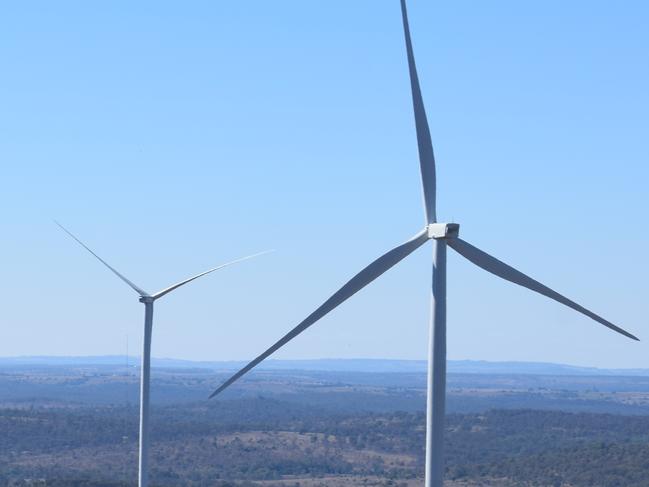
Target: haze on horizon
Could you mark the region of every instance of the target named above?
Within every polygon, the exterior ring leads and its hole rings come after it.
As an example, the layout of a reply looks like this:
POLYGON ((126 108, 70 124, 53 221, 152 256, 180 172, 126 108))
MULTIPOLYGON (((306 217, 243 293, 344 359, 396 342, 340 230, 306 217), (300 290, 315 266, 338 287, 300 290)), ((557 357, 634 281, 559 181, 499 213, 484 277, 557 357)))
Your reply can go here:
MULTIPOLYGON (((142 310, 133 293, 58 230, 51 219, 60 219, 104 259, 149 291, 236 257, 272 247, 279 252, 217 272, 158 305, 152 355, 211 361, 251 359, 330 295, 355 271, 410 235, 422 220, 418 167, 398 2, 355 2, 304 2, 168 5, 155 3, 90 5, 68 2, 34 8, 19 4, 8 6, 0 22, 0 54, 5 61, 0 87, 0 160, 4 161, 0 189, 5 238, 1 239, 3 323, 0 356, 124 354, 127 335, 131 354, 140 354, 142 310)), ((460 222, 461 235, 641 337, 635 344, 563 307, 482 272, 453 255, 449 258, 448 349, 450 359, 551 362, 612 368, 649 368, 648 275, 648 191, 649 35, 645 23, 649 6, 638 0, 619 5, 599 2, 520 4, 511 0, 482 5, 410 1, 412 35, 437 158, 440 218, 460 222), (615 261, 604 257, 613 248, 615 261)), ((273 358, 424 358, 428 315, 429 256, 422 249, 305 333, 273 358)))

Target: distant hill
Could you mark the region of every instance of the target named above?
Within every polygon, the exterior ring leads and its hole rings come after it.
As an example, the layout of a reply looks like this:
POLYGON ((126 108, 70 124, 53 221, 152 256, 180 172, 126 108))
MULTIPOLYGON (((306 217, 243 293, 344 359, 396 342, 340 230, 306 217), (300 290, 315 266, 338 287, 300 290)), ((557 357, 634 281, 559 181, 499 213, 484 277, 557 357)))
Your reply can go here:
MULTIPOLYGON (((607 369, 538 362, 498 362, 463 360, 456 361, 452 360, 448 363, 448 373, 507 375, 570 375, 593 376, 649 376, 649 369, 607 369)), ((343 372, 394 373, 422 373, 426 371, 426 362, 421 360, 361 359, 316 359, 312 360, 268 360, 259 365, 258 370, 297 370, 343 372)), ((126 366, 127 356, 25 356, 23 357, 0 357, 0 367, 25 366, 78 366, 82 365, 105 366, 126 366)), ((155 368, 170 368, 223 370, 233 370, 242 367, 247 362, 239 361, 205 362, 166 358, 153 358, 152 363, 155 368)), ((139 362, 138 357, 128 357, 129 366, 136 366, 139 362)))

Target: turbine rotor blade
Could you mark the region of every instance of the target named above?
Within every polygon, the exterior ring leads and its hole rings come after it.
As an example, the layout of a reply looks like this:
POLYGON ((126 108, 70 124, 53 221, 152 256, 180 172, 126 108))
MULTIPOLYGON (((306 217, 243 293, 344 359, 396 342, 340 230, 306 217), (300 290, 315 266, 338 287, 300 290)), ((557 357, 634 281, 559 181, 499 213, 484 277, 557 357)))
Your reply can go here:
POLYGON ((416 130, 425 208, 427 224, 436 223, 436 175, 434 154, 430 132, 420 88, 410 33, 406 4, 406 0, 401 0, 401 6, 408 62, 416 130))
POLYGON ((109 269, 118 277, 133 289, 141 296, 148 297, 149 295, 148 293, 136 285, 124 276, 111 266, 94 252, 73 234, 62 225, 59 222, 55 221, 56 225, 58 226, 73 239, 83 247, 91 254, 109 269))
POLYGON ((497 276, 543 295, 579 312, 605 326, 629 338, 639 341, 639 339, 630 333, 608 321, 596 314, 537 281, 506 264, 459 238, 452 238, 447 240, 448 245, 465 258, 479 267, 497 276))
POLYGON ((315 323, 320 319, 402 260, 422 245, 428 240, 427 231, 424 230, 405 243, 389 251, 371 263, 352 278, 327 300, 304 320, 273 345, 227 380, 208 397, 213 398, 265 359, 315 323))
POLYGON ((255 257, 275 251, 273 250, 266 250, 222 264, 218 266, 184 280, 166 288, 151 296, 155 300, 167 294, 184 285, 201 277, 223 268, 255 257))

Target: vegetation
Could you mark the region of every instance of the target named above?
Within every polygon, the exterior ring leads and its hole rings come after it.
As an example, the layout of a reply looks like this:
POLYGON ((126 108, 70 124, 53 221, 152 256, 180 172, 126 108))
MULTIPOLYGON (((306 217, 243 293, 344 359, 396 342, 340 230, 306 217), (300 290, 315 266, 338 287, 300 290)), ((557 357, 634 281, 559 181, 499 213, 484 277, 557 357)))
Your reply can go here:
MULTIPOLYGON (((259 398, 255 400, 242 400, 159 408, 153 419, 152 479, 157 485, 234 486, 256 485, 255 481, 276 481, 279 485, 294 486, 302 480, 332 477, 400 482, 416 480, 422 476, 423 414, 407 412, 351 414, 325 412, 276 400, 259 398)), ((455 414, 449 416, 446 452, 448 480, 458 482, 489 481, 496 485, 582 486, 646 487, 646 473, 649 469, 649 417, 525 410, 496 410, 481 414, 455 414)), ((47 479, 47 486, 65 485, 126 487, 135 476, 136 454, 136 411, 132 408, 98 407, 92 408, 9 408, 0 410, 0 485, 38 485, 38 479, 47 479)))
MULTIPOLYGON (((424 375, 321 372, 263 372, 216 401, 204 400, 219 378, 203 370, 156 370, 153 387, 151 480, 158 487, 182 486, 207 487, 420 487, 423 470, 424 419, 424 375)), ((464 374, 450 376, 446 444, 446 487, 646 487, 649 468, 649 388, 646 378, 543 376, 493 376, 464 374)), ((26 486, 133 487, 137 475, 137 377, 109 367, 78 370, 62 367, 24 370, 8 369, 0 372, 0 486, 26 486)))

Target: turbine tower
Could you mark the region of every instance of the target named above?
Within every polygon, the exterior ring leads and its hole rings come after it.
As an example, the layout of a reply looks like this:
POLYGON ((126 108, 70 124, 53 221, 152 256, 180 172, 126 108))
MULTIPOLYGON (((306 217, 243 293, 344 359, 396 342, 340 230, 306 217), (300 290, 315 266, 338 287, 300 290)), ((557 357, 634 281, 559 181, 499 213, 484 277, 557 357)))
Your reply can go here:
POLYGON ((541 294, 581 313, 603 325, 631 339, 638 340, 635 336, 528 276, 459 238, 459 225, 454 223, 439 223, 436 216, 436 181, 433 148, 418 79, 409 28, 405 0, 401 0, 401 7, 413 104, 424 199, 426 223, 424 228, 411 239, 389 251, 370 264, 352 278, 309 316, 278 341, 221 385, 210 397, 214 397, 258 364, 312 325, 324 316, 428 241, 433 242, 433 264, 432 295, 428 350, 426 434, 425 487, 441 487, 443 483, 443 449, 446 377, 446 263, 448 246, 479 267, 499 277, 541 294))
POLYGON ((138 487, 148 487, 149 416, 151 344, 153 321, 153 309, 155 301, 169 293, 201 277, 228 266, 270 252, 266 251, 251 255, 225 263, 172 285, 154 294, 149 294, 129 280, 95 253, 79 239, 59 223, 55 222, 60 228, 83 247, 130 287, 138 293, 140 302, 144 304, 145 308, 143 349, 141 365, 140 398, 139 449, 138 482, 138 487))

